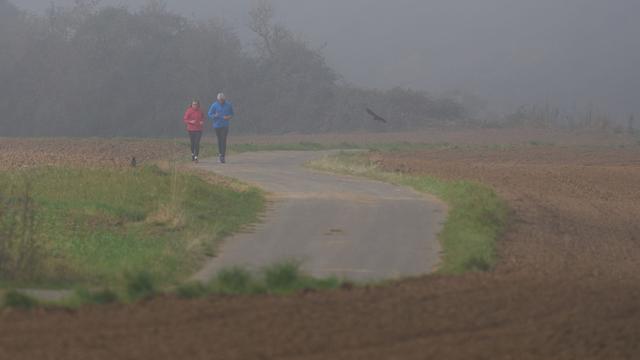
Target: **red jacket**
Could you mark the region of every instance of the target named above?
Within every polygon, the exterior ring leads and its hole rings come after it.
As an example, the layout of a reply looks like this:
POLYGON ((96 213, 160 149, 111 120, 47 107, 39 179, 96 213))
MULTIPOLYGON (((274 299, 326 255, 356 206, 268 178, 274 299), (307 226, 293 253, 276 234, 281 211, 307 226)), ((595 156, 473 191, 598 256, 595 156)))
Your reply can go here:
POLYGON ((204 122, 204 114, 200 109, 196 109, 190 106, 186 111, 184 115, 183 120, 187 127, 187 131, 202 131, 203 126, 204 122))

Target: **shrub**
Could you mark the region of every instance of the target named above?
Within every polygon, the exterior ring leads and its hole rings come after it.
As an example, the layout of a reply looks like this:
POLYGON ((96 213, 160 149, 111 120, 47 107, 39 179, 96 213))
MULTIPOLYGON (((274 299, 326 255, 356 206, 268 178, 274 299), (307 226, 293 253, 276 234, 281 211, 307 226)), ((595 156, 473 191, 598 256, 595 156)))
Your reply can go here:
POLYGON ((229 294, 238 294, 251 292, 255 288, 253 282, 254 283, 250 272, 245 269, 238 267, 232 267, 234 268, 224 269, 219 272, 214 281, 214 289, 219 292, 229 294))
POLYGON ((200 297, 204 296, 208 293, 208 289, 202 283, 198 282, 192 282, 190 283, 186 283, 179 286, 176 290, 177 295, 182 298, 191 299, 200 297))
POLYGON ((146 272, 140 272, 135 274, 127 276, 126 288, 127 294, 131 300, 143 299, 151 297, 157 293, 156 285, 155 281, 153 277, 150 273, 146 272))
POLYGON ((80 304, 99 304, 97 305, 109 304, 117 302, 119 298, 118 294, 112 290, 108 289, 105 289, 94 292, 88 290, 83 288, 75 291, 75 297, 79 300, 80 304))
POLYGON ((15 290, 11 290, 5 294, 4 299, 4 305, 8 307, 14 308, 25 309, 30 309, 38 305, 38 302, 33 298, 23 293, 19 292, 15 290))
POLYGON ((300 270, 300 264, 296 262, 291 261, 277 264, 265 268, 264 275, 265 284, 270 291, 281 292, 292 291, 303 287, 301 285, 303 281, 303 277, 300 270))

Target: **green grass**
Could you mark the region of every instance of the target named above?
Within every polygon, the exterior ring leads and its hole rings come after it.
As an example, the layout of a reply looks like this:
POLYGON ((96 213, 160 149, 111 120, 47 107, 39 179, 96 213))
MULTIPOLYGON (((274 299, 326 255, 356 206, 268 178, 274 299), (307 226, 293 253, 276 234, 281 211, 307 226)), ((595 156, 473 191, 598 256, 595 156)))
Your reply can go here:
POLYGON ((496 241, 506 225, 507 217, 507 206, 495 193, 492 189, 477 183, 465 181, 444 181, 428 176, 418 176, 399 173, 384 172, 369 162, 366 153, 343 153, 312 162, 308 166, 316 169, 366 177, 411 187, 419 191, 432 194, 446 202, 449 206, 448 218, 439 237, 444 251, 443 261, 438 272, 450 274, 461 273, 469 271, 489 271, 496 263, 496 241))
POLYGON ((292 261, 286 261, 266 267, 257 273, 252 273, 245 269, 239 267, 235 267, 221 270, 208 286, 209 293, 218 294, 259 294, 263 293, 276 294, 289 294, 304 290, 323 290, 334 289, 340 287, 341 281, 334 277, 320 279, 309 276, 302 271, 298 262, 292 261))
POLYGON ((5 293, 4 298, 3 305, 4 307, 20 309, 30 309, 35 307, 39 305, 37 300, 27 295, 17 291, 12 290, 5 293))
MULTIPOLYGON (((249 152, 264 151, 314 151, 327 150, 335 148, 335 145, 328 145, 312 142, 298 142, 300 143, 280 144, 234 144, 230 146, 230 150, 237 153, 249 152)), ((352 148, 356 145, 348 144, 343 144, 348 148, 352 148)))
POLYGON ((252 274, 248 270, 238 267, 233 267, 226 269, 222 269, 216 276, 211 285, 211 291, 216 293, 227 294, 242 294, 254 292, 263 292, 265 289, 254 279, 252 274))
POLYGON ((283 295, 295 293, 300 291, 337 289, 344 284, 338 279, 333 277, 319 279, 309 276, 302 271, 298 262, 286 261, 266 267, 260 271, 254 273, 240 267, 233 267, 220 270, 215 277, 209 283, 193 282, 182 283, 175 287, 162 290, 157 287, 156 281, 149 273, 143 272, 129 275, 126 282, 121 284, 116 288, 108 288, 100 290, 90 290, 85 287, 77 287, 71 296, 60 301, 39 301, 19 291, 11 290, 5 293, 4 301, 0 303, 0 308, 7 307, 22 309, 29 309, 37 307, 76 309, 86 305, 102 305, 150 299, 161 294, 168 295, 173 294, 182 299, 193 299, 216 295, 245 295, 268 294, 283 295))
MULTIPOLYGON (((344 142, 328 143, 306 142, 271 144, 263 144, 247 143, 233 144, 229 146, 229 151, 233 153, 238 153, 268 151, 312 151, 335 150, 370 150, 390 152, 401 152, 434 149, 486 149, 507 150, 523 146, 537 146, 546 145, 553 146, 553 143, 534 140, 522 143, 481 145, 469 144, 452 144, 444 142, 440 143, 416 142, 378 142, 364 143, 344 142)), ((214 143, 201 143, 201 158, 217 156, 217 145, 214 143)), ((188 142, 182 141, 178 142, 186 148, 189 146, 188 142)), ((183 160, 188 160, 188 155, 183 160)))
POLYGON ((72 295, 60 301, 49 302, 45 301, 40 301, 38 306, 44 306, 56 308, 76 309, 88 304, 99 305, 105 305, 117 303, 124 301, 126 297, 109 288, 97 290, 90 290, 84 287, 77 287, 74 291, 72 295))
POLYGON ((295 288, 301 279, 299 271, 299 266, 293 262, 288 262, 266 268, 264 273, 265 283, 267 287, 276 291, 286 291, 295 288))
POLYGON ((189 282, 179 285, 176 289, 176 295, 181 298, 191 299, 205 296, 209 293, 209 289, 203 284, 199 282, 189 282))
MULTIPOLYGON (((255 188, 239 191, 208 183, 196 176, 178 172, 170 173, 153 166, 128 169, 42 168, 0 173, 0 203, 4 211, 16 207, 24 193, 25 183, 31 183, 30 195, 34 202, 35 223, 33 231, 40 247, 40 270, 30 278, 12 277, 0 272, 0 282, 6 287, 27 285, 53 287, 74 284, 109 286, 127 282, 124 274, 146 272, 163 284, 174 283, 184 278, 197 268, 205 250, 213 248, 220 239, 239 230, 246 224, 256 222, 265 202, 263 193, 255 188)), ((4 217, 20 222, 20 218, 5 211, 4 217)))
MULTIPOLYGON (((506 144, 484 145, 459 145, 447 143, 406 142, 405 142, 355 143, 346 142, 336 143, 322 143, 308 142, 273 144, 235 144, 230 146, 230 150, 237 153, 267 151, 311 151, 334 150, 368 150, 390 152, 400 152, 435 149, 476 149, 483 148, 503 150, 512 149, 526 144, 506 144)), ((210 145, 211 150, 206 152, 213 156, 218 151, 213 149, 216 144, 210 145)), ((551 143, 542 143, 534 141, 527 144, 535 143, 535 145, 554 145, 551 143)))
POLYGON ((528 143, 529 145, 534 146, 555 146, 555 143, 551 142, 547 142, 538 140, 530 140, 528 143))
POLYGON ((310 151, 333 150, 367 150, 388 151, 393 152, 443 148, 458 147, 447 143, 422 143, 402 142, 380 143, 367 143, 359 144, 346 142, 338 143, 326 143, 304 142, 299 143, 269 144, 235 144, 230 147, 232 151, 240 153, 245 152, 268 151, 310 151))
POLYGON ((134 301, 140 299, 144 299, 153 297, 158 291, 156 281, 150 273, 145 271, 134 274, 127 275, 126 292, 129 299, 134 301))
POLYGON ((340 281, 336 278, 332 277, 323 279, 319 279, 307 276, 300 271, 300 267, 298 263, 291 261, 273 265, 264 269, 264 283, 269 292, 278 293, 290 293, 306 289, 329 289, 339 287, 340 281))
POLYGON ((104 289, 96 291, 90 291, 86 289, 79 289, 75 291, 75 296, 79 304, 95 304, 102 305, 114 303, 120 301, 121 297, 118 293, 110 289, 104 289))
MULTIPOLYGON (((228 152, 235 153, 255 152, 264 151, 317 151, 335 149, 352 149, 359 148, 357 145, 348 143, 336 144, 323 144, 312 142, 300 142, 296 143, 270 144, 255 144, 251 143, 237 144, 230 144, 228 148, 228 152)), ((218 153, 217 143, 202 142, 200 150, 200 158, 215 157, 218 153)), ((179 141, 179 144, 183 145, 185 149, 189 149, 189 143, 185 141, 179 141)), ((184 160, 190 160, 190 156, 185 156, 184 160)))

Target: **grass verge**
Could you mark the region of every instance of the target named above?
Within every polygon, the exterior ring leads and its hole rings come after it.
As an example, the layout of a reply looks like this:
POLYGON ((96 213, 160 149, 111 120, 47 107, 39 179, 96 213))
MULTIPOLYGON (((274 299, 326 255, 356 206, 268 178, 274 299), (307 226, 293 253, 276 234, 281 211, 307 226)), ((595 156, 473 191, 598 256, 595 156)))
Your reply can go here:
POLYGON ((265 268, 259 272, 253 273, 241 267, 235 267, 221 270, 214 279, 207 283, 194 282, 184 283, 170 290, 160 291, 153 276, 146 272, 142 272, 128 276, 126 282, 117 290, 110 289, 92 290, 80 287, 68 298, 61 301, 53 302, 40 301, 19 291, 11 290, 5 293, 0 307, 20 309, 26 310, 43 306, 45 307, 74 309, 86 305, 101 305, 122 302, 133 302, 141 300, 148 300, 161 294, 172 295, 182 298, 189 299, 200 298, 214 295, 289 294, 301 291, 336 289, 343 285, 339 279, 332 277, 321 279, 311 277, 301 271, 299 263, 295 262, 281 262, 265 268))
MULTIPOLYGON (((337 148, 336 145, 330 145, 312 142, 297 142, 299 143, 279 144, 234 144, 230 146, 230 150, 237 153, 262 151, 316 151, 327 150, 337 148)), ((341 144, 342 148, 351 149, 356 145, 344 143, 346 144, 341 144)))
POLYGON ((21 309, 30 309, 35 307, 38 305, 38 301, 31 297, 15 290, 11 290, 5 293, 4 298, 3 306, 12 308, 21 309))
POLYGON ((496 264, 496 240, 506 225, 507 213, 506 204, 487 186, 467 181, 444 181, 431 177, 388 172, 383 171, 370 161, 367 154, 342 152, 334 156, 330 156, 308 163, 309 167, 320 170, 365 177, 411 187, 418 191, 433 194, 447 203, 450 207, 447 220, 440 235, 440 240, 444 251, 443 261, 439 269, 440 273, 454 274, 472 271, 488 271, 496 264))
POLYGON ((230 149, 236 153, 266 151, 311 151, 334 150, 368 150, 389 151, 393 152, 398 151, 404 151, 450 147, 455 147, 447 143, 421 143, 403 142, 381 143, 364 143, 360 144, 347 142, 334 143, 297 142, 299 143, 265 144, 237 144, 231 145, 230 149))
POLYGON ((116 286, 128 282, 126 275, 146 272, 161 285, 174 283, 183 279, 197 269, 205 253, 215 249, 217 241, 249 224, 257 221, 265 202, 263 193, 255 188, 236 189, 220 184, 212 184, 195 175, 176 171, 164 171, 154 166, 120 169, 105 169, 46 167, 0 173, 0 283, 5 287, 32 287, 47 288, 73 285, 94 286, 116 286))
POLYGON ((234 267, 221 270, 209 284, 193 283, 181 285, 178 289, 177 294, 182 297, 189 298, 212 294, 238 295, 245 294, 289 294, 305 290, 325 290, 339 288, 343 284, 339 279, 332 277, 320 279, 309 276, 302 272, 298 262, 286 261, 266 267, 256 274, 240 267, 234 267))

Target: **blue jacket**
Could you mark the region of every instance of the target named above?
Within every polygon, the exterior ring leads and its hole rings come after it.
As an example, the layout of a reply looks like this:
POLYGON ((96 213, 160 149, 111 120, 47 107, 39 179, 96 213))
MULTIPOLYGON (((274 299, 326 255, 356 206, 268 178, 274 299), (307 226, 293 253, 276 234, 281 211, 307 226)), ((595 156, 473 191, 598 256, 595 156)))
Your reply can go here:
POLYGON ((229 127, 229 121, 224 119, 224 116, 234 116, 233 106, 229 101, 225 101, 224 105, 222 105, 216 100, 211 106, 208 112, 209 118, 213 120, 213 127, 218 128, 229 127))

